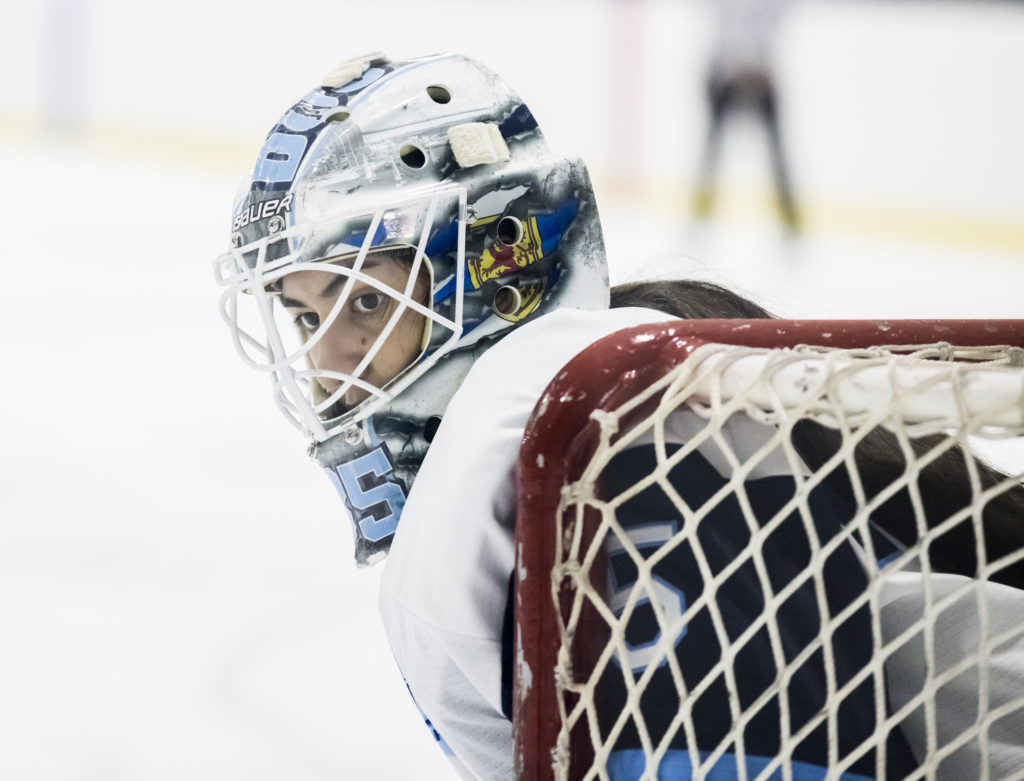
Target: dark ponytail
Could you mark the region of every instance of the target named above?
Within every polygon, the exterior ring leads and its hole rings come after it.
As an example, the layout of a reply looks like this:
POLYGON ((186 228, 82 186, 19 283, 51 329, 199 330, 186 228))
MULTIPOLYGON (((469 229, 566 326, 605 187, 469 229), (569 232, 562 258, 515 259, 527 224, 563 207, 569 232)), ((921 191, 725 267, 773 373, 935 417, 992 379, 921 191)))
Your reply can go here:
POLYGON ((611 308, 638 307, 653 309, 684 319, 734 318, 743 319, 765 319, 774 317, 768 311, 737 293, 712 283, 693 280, 672 280, 631 283, 611 288, 611 308))

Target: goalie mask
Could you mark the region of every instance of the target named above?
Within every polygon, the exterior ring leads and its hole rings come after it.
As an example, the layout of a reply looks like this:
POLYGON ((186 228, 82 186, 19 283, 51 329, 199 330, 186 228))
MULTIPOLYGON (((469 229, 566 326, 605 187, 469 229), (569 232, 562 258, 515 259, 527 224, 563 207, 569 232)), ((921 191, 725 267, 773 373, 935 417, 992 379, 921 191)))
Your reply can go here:
POLYGON ((288 419, 312 439, 311 455, 326 471, 345 503, 354 524, 357 563, 369 564, 386 554, 411 485, 447 405, 476 358, 512 327, 556 308, 601 309, 609 303, 603 243, 590 181, 582 163, 552 156, 530 111, 499 78, 474 61, 452 54, 399 62, 373 55, 344 63, 288 111, 271 130, 234 209, 231 248, 215 262, 223 313, 243 361, 270 377, 275 402, 288 419))

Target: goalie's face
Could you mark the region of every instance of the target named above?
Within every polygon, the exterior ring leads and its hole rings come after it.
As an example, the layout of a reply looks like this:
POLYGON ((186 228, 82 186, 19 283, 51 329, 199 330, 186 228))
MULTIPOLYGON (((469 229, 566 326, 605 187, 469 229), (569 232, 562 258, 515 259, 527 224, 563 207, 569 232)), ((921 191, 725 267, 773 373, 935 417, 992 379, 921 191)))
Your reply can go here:
MULTIPOLYGON (((410 280, 411 264, 404 259, 386 253, 367 255, 361 270, 368 280, 321 268, 294 271, 281 278, 279 301, 298 330, 301 339, 309 345, 307 357, 325 399, 343 390, 334 403, 344 408, 351 408, 370 396, 372 388, 383 388, 417 360, 423 351, 426 338, 427 317, 401 304, 406 296, 422 306, 427 304, 430 285, 428 269, 423 264, 415 280, 410 280)), ((353 263, 349 260, 334 264, 342 271, 353 263)))

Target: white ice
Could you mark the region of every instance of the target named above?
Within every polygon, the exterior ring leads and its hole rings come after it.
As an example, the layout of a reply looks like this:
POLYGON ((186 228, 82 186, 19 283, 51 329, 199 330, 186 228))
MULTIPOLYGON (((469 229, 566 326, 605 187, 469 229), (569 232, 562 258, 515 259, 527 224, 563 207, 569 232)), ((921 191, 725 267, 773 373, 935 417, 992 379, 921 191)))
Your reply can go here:
POLYGON ((1024 122, 1016 77, 1024 70, 1024 4, 1005 2, 798 2, 784 28, 780 72, 786 137, 807 231, 788 240, 772 217, 767 156, 756 124, 732 127, 723 149, 721 212, 702 226, 689 219, 688 198, 706 121, 699 85, 706 44, 704 7, 670 0, 522 2, 222 2, 131 3, 126 0, 39 0, 8 8, 0 35, 0 156, 4 282, 0 287, 3 369, 0 466, 0 778, 104 781, 451 778, 448 767, 407 695, 376 623, 377 573, 353 569, 349 531, 330 484, 304 456, 304 444, 273 408, 266 381, 239 364, 220 320, 210 260, 225 247, 232 195, 272 121, 341 59, 374 48, 402 56, 457 49, 489 63, 524 95, 556 149, 584 157, 595 176, 615 281, 651 274, 697 274, 735 285, 782 315, 828 317, 1020 317, 1024 274, 1024 122))

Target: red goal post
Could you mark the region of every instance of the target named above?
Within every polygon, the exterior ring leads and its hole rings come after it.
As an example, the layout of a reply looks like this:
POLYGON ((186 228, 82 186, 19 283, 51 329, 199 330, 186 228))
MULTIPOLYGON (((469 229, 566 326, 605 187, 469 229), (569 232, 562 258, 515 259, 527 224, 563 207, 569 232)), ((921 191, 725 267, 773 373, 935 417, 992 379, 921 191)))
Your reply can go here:
MULTIPOLYGON (((954 430, 955 445, 967 447, 967 435, 1020 436, 1024 429, 1024 320, 858 321, 684 320, 627 329, 602 339, 575 357, 549 385, 528 425, 520 452, 514 650, 515 769, 520 780, 610 778, 603 766, 612 748, 591 702, 597 679, 589 677, 595 664, 607 671, 625 646, 607 592, 605 540, 621 532, 597 491, 605 452, 653 419, 665 421, 667 402, 674 410, 690 403, 703 419, 719 422, 740 410, 786 432, 796 419, 808 417, 840 432, 856 448, 859 426, 889 426, 894 418, 907 418, 897 438, 900 444, 920 435, 954 430)), ((832 700, 812 724, 792 735, 784 724, 781 753, 760 770, 737 769, 737 777, 770 778, 816 725, 829 733, 829 777, 837 777, 869 748, 842 755, 835 746, 835 704, 832 700)), ((701 753, 692 748, 686 758, 694 778, 702 778, 728 750, 744 757, 742 729, 750 714, 737 710, 735 693, 729 688, 735 734, 701 753)), ((975 718, 975 733, 983 749, 1008 713, 1024 716, 1024 690, 1008 701, 986 697, 975 718)), ((922 702, 963 672, 964 664, 943 677, 928 665, 927 691, 894 715, 879 714, 875 737, 919 711, 932 713, 936 705, 922 702)), ((924 778, 968 743, 966 738, 944 748, 931 715, 925 732, 928 755, 914 777, 924 778)), ((658 778, 650 769, 665 758, 669 739, 647 734, 638 715, 636 726, 648 763, 645 778, 658 778)), ((879 691, 893 647, 876 640, 875 662, 861 677, 879 691)), ((991 653, 1024 638, 1024 618, 990 640, 980 653, 991 653)), ((623 674, 630 708, 636 708, 650 675, 623 674)), ((979 558, 980 577, 1024 559, 1024 553, 996 563, 979 558)), ((679 630, 692 615, 656 615, 659 627, 679 630)), ((978 504, 991 499, 994 488, 980 485, 971 468, 978 504)), ((674 730, 693 730, 682 703, 674 730)), ((873 502, 858 494, 858 518, 869 515, 873 502)), ((850 694, 829 677, 830 698, 850 694)), ((823 614, 821 636, 833 630, 835 618, 823 614)), ((635 717, 613 716, 613 732, 635 717)), ((930 572, 924 542, 913 555, 925 558, 924 572, 930 572)), ((643 600, 634 596, 624 600, 628 612, 643 600)), ((830 657, 829 643, 819 639, 818 652, 830 657)), ((839 455, 829 463, 853 463, 852 455, 839 455)), ((879 750, 879 777, 884 776, 885 749, 879 750)), ((652 650, 663 665, 672 652, 652 650)), ((884 570, 871 564, 869 576, 876 580, 884 570)), ((793 670, 780 668, 780 686, 793 670)))

